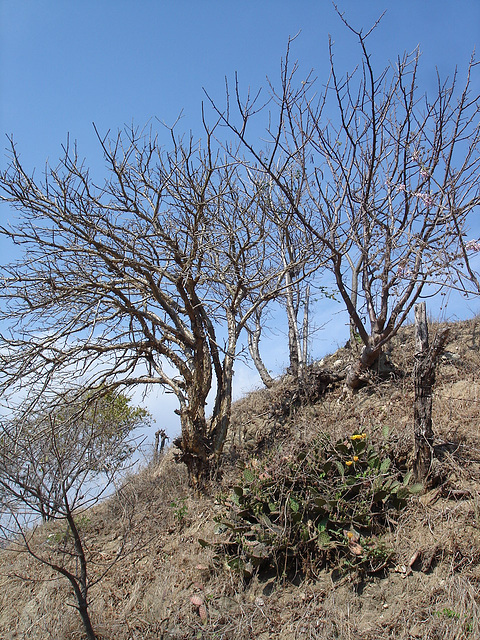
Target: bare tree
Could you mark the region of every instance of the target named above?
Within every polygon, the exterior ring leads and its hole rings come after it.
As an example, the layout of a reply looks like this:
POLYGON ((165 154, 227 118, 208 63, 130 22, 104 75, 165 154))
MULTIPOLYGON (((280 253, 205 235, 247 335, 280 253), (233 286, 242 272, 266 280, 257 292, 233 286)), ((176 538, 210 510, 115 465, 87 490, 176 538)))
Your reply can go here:
MULTIPOLYGON (((223 389, 217 397, 213 423, 215 432, 214 449, 220 451, 226 436, 230 415, 232 391, 233 369, 237 344, 242 331, 247 328, 251 318, 257 317, 270 301, 282 298, 288 286, 295 287, 305 278, 307 257, 312 253, 302 228, 297 230, 303 241, 295 254, 286 256, 278 249, 278 222, 272 218, 270 210, 264 206, 259 186, 248 172, 244 173, 243 163, 236 163, 234 181, 235 187, 224 191, 220 200, 216 223, 217 243, 214 250, 208 253, 208 259, 205 264, 207 272, 211 274, 213 297, 227 330, 227 340, 224 348, 223 375, 223 389), (286 284, 290 273, 290 285, 286 284)), ((289 228, 299 227, 293 221, 289 221, 289 228)), ((232 176, 228 176, 228 184, 232 186, 232 176)))
MULTIPOLYGON (((126 396, 108 394, 95 400, 89 393, 69 392, 58 398, 56 410, 38 405, 34 413, 29 409, 26 415, 20 411, 11 419, 3 419, 0 425, 0 534, 10 550, 27 553, 66 578, 70 583, 87 637, 94 640, 95 636, 88 610, 90 590, 123 555, 125 548, 123 543, 112 562, 102 562, 100 556, 85 541, 81 525, 81 515, 84 510, 98 502, 113 483, 135 449, 131 431, 148 423, 149 417, 145 410, 130 407, 126 396), (56 526, 52 530, 46 544, 39 544, 36 534, 40 515, 43 522, 55 520, 56 526), (90 566, 94 562, 96 566, 95 576, 90 575, 90 566), (94 481, 101 478, 100 486, 94 481)), ((128 525, 125 529, 124 544, 127 539, 128 525)), ((119 532, 123 525, 118 522, 119 532)))
MULTIPOLYGON (((281 257, 284 267, 284 278, 282 291, 275 301, 283 307, 286 317, 288 329, 288 350, 289 358, 288 373, 296 377, 302 376, 308 361, 310 291, 314 283, 317 290, 326 295, 325 289, 316 283, 321 276, 322 266, 318 251, 313 259, 313 247, 308 230, 299 225, 287 201, 279 195, 271 181, 267 182, 263 179, 263 175, 253 170, 250 174, 255 183, 263 208, 271 220, 272 233, 271 242, 276 243, 276 253, 281 257)), ((263 362, 260 352, 260 338, 267 323, 266 318, 269 309, 266 303, 255 310, 254 323, 248 327, 248 343, 250 354, 263 382, 267 387, 271 387, 274 381, 263 362)), ((293 191, 297 180, 295 176, 290 176, 290 183, 293 191)))
POLYGON ((236 113, 231 108, 228 88, 226 109, 221 109, 212 101, 217 114, 235 135, 250 158, 251 171, 271 182, 297 218, 310 233, 328 267, 351 320, 351 335, 358 336, 364 347, 347 377, 348 387, 355 388, 361 384, 363 374, 378 358, 384 346, 396 333, 428 286, 459 286, 461 275, 469 276, 464 238, 468 216, 479 204, 480 134, 480 99, 472 90, 476 64, 472 58, 463 87, 456 71, 452 79, 442 80, 439 76, 435 95, 428 97, 419 88, 419 51, 405 55, 377 74, 366 43, 370 32, 356 31, 341 16, 347 28, 359 40, 361 66, 341 78, 335 64, 333 46, 330 42, 330 78, 321 89, 312 74, 297 81, 298 65, 291 66, 287 57, 282 66, 282 78, 279 92, 272 85, 269 99, 262 105, 259 95, 242 99, 237 81, 235 92, 236 113), (270 112, 267 131, 268 149, 261 148, 249 136, 250 119, 267 108, 270 112), (291 184, 291 174, 297 175, 296 185, 291 184))
MULTIPOLYGON (((276 301, 280 303, 284 310, 287 319, 289 364, 287 370, 288 374, 298 378, 302 376, 308 363, 310 330, 309 323, 309 316, 310 294, 311 285, 305 274, 305 263, 300 268, 302 274, 293 266, 285 271, 283 291, 276 301)), ((269 309, 266 303, 255 311, 253 322, 247 325, 249 353, 262 381, 269 389, 274 385, 274 380, 267 368, 260 352, 260 341, 263 331, 268 324, 267 314, 269 309)), ((288 251, 283 243, 279 250, 286 264, 287 254, 291 265, 299 264, 295 259, 296 250, 288 251)))
POLYGON ((11 330, 4 332, 1 355, 2 391, 15 391, 19 384, 32 386, 36 399, 39 389, 61 384, 63 378, 78 374, 89 388, 112 388, 159 384, 174 393, 178 400, 182 434, 178 442, 193 484, 202 485, 222 452, 230 416, 233 369, 239 335, 256 309, 279 292, 286 266, 271 249, 269 219, 259 205, 254 185, 239 162, 224 161, 214 150, 211 131, 206 130, 206 143, 183 142, 171 131, 171 150, 162 150, 157 138, 132 129, 112 140, 99 137, 110 175, 102 186, 96 186, 74 148, 67 147, 58 167, 48 168, 43 183, 27 173, 12 142, 10 167, 0 175, 1 197, 19 211, 18 219, 1 232, 25 250, 25 258, 3 268, 2 320, 11 330), (207 396, 214 384, 216 388, 211 419, 206 417, 207 396))

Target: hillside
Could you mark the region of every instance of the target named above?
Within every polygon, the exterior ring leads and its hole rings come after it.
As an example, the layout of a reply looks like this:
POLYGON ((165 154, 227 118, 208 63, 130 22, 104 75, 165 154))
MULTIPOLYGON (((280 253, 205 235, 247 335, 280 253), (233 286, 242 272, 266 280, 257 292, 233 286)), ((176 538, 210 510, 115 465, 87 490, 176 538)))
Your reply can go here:
MULTIPOLYGON (((344 396, 340 384, 332 384, 320 394, 317 387, 298 389, 287 376, 272 389, 253 392, 235 404, 231 432, 221 473, 206 496, 194 496, 190 494, 184 469, 174 462, 174 451, 170 449, 156 465, 150 465, 128 479, 112 498, 80 516, 81 530, 89 548, 91 574, 100 577, 108 562, 119 559, 90 592, 90 612, 98 638, 113 640, 185 639, 266 640, 353 638, 357 640, 480 638, 480 318, 451 325, 449 341, 438 367, 434 401, 434 427, 436 438, 435 486, 423 494, 410 497, 407 504, 395 517, 388 513, 372 549, 383 549, 385 562, 361 564, 367 553, 365 544, 354 554, 355 543, 345 543, 345 558, 325 552, 322 566, 312 562, 282 576, 266 564, 251 575, 233 570, 219 554, 219 546, 201 545, 198 541, 232 543, 224 532, 216 533, 215 517, 224 518, 232 488, 247 480, 246 469, 278 479, 282 469, 294 469, 299 452, 312 449, 320 434, 329 434, 329 442, 351 442, 353 433, 386 451, 397 474, 405 474, 411 462, 413 400, 413 327, 406 327, 396 338, 387 355, 390 374, 383 380, 375 376, 353 396, 344 396)), ((0 550, 0 636, 1 640, 78 639, 83 637, 78 612, 69 605, 72 601, 68 582, 36 562, 30 555, 0 550)), ((32 547, 59 554, 62 528, 54 522, 32 532, 32 547)), ((353 354, 345 347, 316 365, 316 372, 323 368, 341 377, 353 354)))

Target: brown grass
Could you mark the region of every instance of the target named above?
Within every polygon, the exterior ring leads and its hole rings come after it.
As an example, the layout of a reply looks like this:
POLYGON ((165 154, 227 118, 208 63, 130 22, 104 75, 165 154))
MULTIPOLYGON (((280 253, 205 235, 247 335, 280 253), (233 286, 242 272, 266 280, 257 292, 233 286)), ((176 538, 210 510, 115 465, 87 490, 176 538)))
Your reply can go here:
MULTIPOLYGON (((228 491, 238 472, 237 461, 291 451, 323 431, 342 438, 357 430, 369 432, 371 439, 383 438, 382 432, 387 426, 389 448, 399 464, 408 467, 411 460, 413 329, 408 327, 395 339, 389 356, 397 371, 391 380, 374 380, 352 397, 342 397, 340 388, 333 389, 314 405, 306 405, 280 417, 274 411, 275 401, 293 384, 285 377, 272 391, 260 390, 236 403, 223 474, 208 496, 191 496, 183 468, 174 463, 171 451, 155 466, 150 466, 128 479, 118 494, 91 511, 83 533, 90 549, 106 561, 114 555, 127 514, 130 519, 129 552, 92 591, 90 609, 99 638, 121 640, 164 638, 245 640, 254 639, 383 640, 432 639, 458 640, 480 638, 480 439, 479 320, 453 324, 447 351, 438 368, 434 402, 438 485, 420 498, 413 499, 385 541, 395 550, 396 566, 387 575, 362 581, 355 575, 335 581, 330 573, 322 573, 316 581, 279 584, 267 575, 255 577, 245 586, 239 576, 214 562, 212 549, 199 546, 198 539, 214 540, 214 517, 221 510, 214 496, 228 491), (189 600, 194 595, 202 598, 208 618, 201 620, 199 607, 189 600), (418 554, 411 571, 407 570, 412 555, 418 554)), ((0 639, 82 639, 82 631, 77 612, 68 605, 72 602, 68 584, 26 555, 3 549, 0 553, 0 639)), ((325 359, 325 366, 340 372, 350 357, 348 350, 342 350, 325 359)), ((35 532, 40 545, 48 530, 35 532)), ((102 569, 92 564, 92 573, 102 569)))

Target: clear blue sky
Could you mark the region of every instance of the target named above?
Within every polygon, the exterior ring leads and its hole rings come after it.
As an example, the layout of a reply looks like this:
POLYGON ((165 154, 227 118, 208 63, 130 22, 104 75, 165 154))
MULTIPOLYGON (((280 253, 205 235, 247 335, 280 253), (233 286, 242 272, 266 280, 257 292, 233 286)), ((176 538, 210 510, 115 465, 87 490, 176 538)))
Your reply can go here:
MULTIPOLYGON (((144 124, 154 116, 171 124, 183 109, 185 116, 181 126, 200 135, 199 116, 204 87, 221 102, 223 96, 224 78, 238 72, 243 86, 255 88, 265 83, 266 75, 277 80, 288 37, 301 32, 293 48, 293 55, 305 70, 314 67, 320 79, 328 73, 327 44, 330 33, 336 42, 336 58, 340 66, 351 69, 360 57, 355 39, 342 25, 329 0, 29 0, 0 0, 0 127, 2 134, 14 134, 26 164, 40 166, 48 156, 53 162, 60 154, 60 146, 68 134, 79 142, 80 152, 93 162, 97 151, 92 122, 103 132, 120 128, 126 123, 144 124)), ((422 78, 426 89, 434 86, 436 65, 443 74, 451 74, 457 64, 463 70, 480 38, 480 0, 338 0, 338 4, 354 26, 367 28, 387 9, 386 15, 370 42, 375 64, 380 67, 404 51, 420 45, 422 52, 422 78)), ((3 152, 0 161, 3 167, 6 158, 3 152)))
MULTIPOLYGON (((6 134, 13 134, 26 167, 41 169, 47 157, 54 164, 68 135, 78 141, 80 155, 101 174, 102 164, 92 122, 104 133, 122 128, 124 124, 143 125, 156 117, 171 125, 182 110, 184 116, 179 128, 201 136, 200 113, 204 87, 220 103, 224 97, 224 79, 238 73, 242 87, 255 89, 264 84, 267 76, 276 82, 289 36, 300 33, 293 46, 291 55, 305 72, 313 67, 320 81, 328 75, 328 34, 335 40, 335 56, 340 69, 351 70, 360 59, 355 37, 345 29, 329 0, 101 0, 0 0, 0 131, 2 135, 0 166, 5 167, 6 134)), ((412 51, 418 44, 422 52, 420 80, 427 92, 435 89, 437 66, 442 76, 453 74, 456 66, 463 72, 480 40, 480 0, 338 0, 338 5, 353 26, 367 30, 386 9, 386 14, 369 41, 375 67, 382 68, 404 51, 412 51)), ((326 351, 342 337, 327 327, 323 340, 326 351)), ((240 378, 250 381, 253 375, 239 366, 240 378)), ((8 216, 8 209, 1 207, 0 216, 8 216)), ((272 362, 279 369, 284 362, 272 362)))

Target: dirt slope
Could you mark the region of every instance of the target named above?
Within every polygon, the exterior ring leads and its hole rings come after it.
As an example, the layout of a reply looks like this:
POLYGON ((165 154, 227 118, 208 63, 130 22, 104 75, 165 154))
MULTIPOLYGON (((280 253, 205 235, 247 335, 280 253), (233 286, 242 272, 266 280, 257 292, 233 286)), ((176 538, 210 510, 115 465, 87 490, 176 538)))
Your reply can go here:
MULTIPOLYGON (((281 583, 271 575, 256 575, 248 582, 214 559, 214 549, 200 546, 198 539, 214 541, 215 516, 223 509, 217 496, 228 494, 243 461, 290 453, 322 431, 332 434, 332 438, 348 438, 352 433, 365 432, 374 440, 388 435, 388 445, 398 465, 408 468, 411 455, 413 329, 408 327, 396 338, 388 354, 391 375, 388 380, 373 379, 354 396, 343 397, 340 385, 334 385, 313 403, 302 400, 289 379, 280 380, 274 389, 256 391, 236 404, 224 468, 208 496, 196 497, 189 494, 184 470, 174 462, 171 450, 155 465, 130 478, 115 497, 82 516, 82 531, 91 553, 91 575, 99 575, 126 540, 127 553, 91 591, 90 611, 98 637, 112 640, 172 638, 288 640, 298 638, 380 640, 390 638, 456 639, 480 637, 480 320, 452 324, 450 340, 438 369, 434 403, 437 486, 420 497, 412 498, 384 540, 394 553, 394 561, 387 572, 365 578, 351 573, 338 578, 330 571, 281 583)), ((1 640, 83 638, 78 613, 69 605, 72 601, 68 583, 27 556, 3 549, 0 553, 0 636, 1 640)), ((352 354, 344 348, 324 360, 320 366, 341 376, 352 354)), ((43 549, 59 528, 54 524, 34 531, 34 544, 43 549)))

